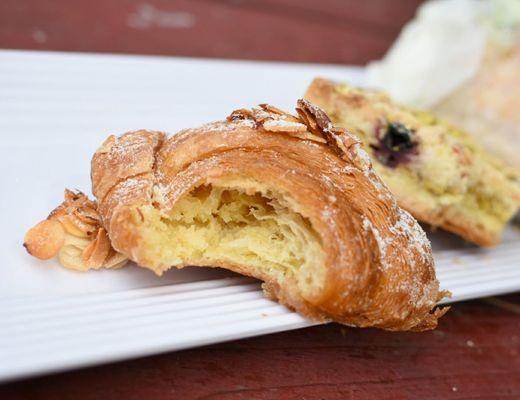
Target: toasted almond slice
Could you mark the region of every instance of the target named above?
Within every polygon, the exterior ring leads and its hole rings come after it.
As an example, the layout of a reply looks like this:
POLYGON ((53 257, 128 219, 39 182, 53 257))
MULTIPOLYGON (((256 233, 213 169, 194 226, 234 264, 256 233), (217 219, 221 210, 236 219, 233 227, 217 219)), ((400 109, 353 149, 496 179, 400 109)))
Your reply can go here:
POLYGON ((63 202, 53 210, 50 213, 48 217, 48 219, 55 219, 59 218, 59 217, 67 214, 69 209, 69 207, 66 203, 65 201, 63 202))
POLYGON ((96 231, 98 227, 90 224, 85 223, 78 218, 78 217, 73 214, 69 215, 64 215, 59 217, 58 220, 62 223, 64 228, 66 232, 72 235, 80 237, 87 237, 91 234, 96 231))
POLYGON ((232 112, 227 118, 228 121, 232 121, 248 119, 254 119, 253 113, 250 110, 246 109, 237 109, 232 112))
POLYGON ((309 132, 305 131, 306 132, 287 132, 288 135, 294 137, 304 140, 308 140, 313 141, 318 143, 322 143, 324 144, 328 142, 323 138, 323 137, 315 135, 309 132))
POLYGON ((108 267, 105 266, 105 268, 115 269, 119 269, 124 267, 128 262, 129 260, 125 258, 125 259, 119 262, 108 267))
POLYGON ((65 189, 64 200, 63 204, 77 208, 81 208, 88 207, 96 209, 96 203, 88 198, 83 192, 79 191, 74 192, 68 189, 65 189))
POLYGON ((105 268, 116 269, 123 267, 128 261, 128 259, 122 254, 118 252, 111 248, 109 255, 106 260, 105 259, 104 266, 105 268))
POLYGON ((98 221, 100 220, 100 217, 96 207, 93 208, 89 206, 87 206, 78 211, 80 211, 84 216, 87 216, 98 221))
POLYGON ((267 112, 279 115, 291 115, 286 112, 280 109, 269 104, 262 103, 264 104, 259 104, 259 107, 263 110, 267 112))
POLYGON ((65 238, 65 232, 61 224, 55 220, 44 220, 37 224, 26 233, 24 240, 24 247, 27 249, 28 253, 40 259, 44 260, 49 259, 55 256, 63 245, 65 238))
POLYGON ((87 208, 83 209, 74 210, 73 215, 81 221, 81 222, 85 224, 98 226, 99 224, 99 217, 97 213, 90 209, 87 208))
POLYGON ((304 109, 297 108, 297 111, 301 120, 307 127, 309 131, 316 135, 323 135, 319 128, 317 123, 316 121, 308 111, 304 109))
POLYGON ((69 189, 65 189, 64 192, 64 202, 66 203, 70 203, 76 201, 80 196, 81 192, 77 193, 69 189))
POLYGON ((80 248, 82 251, 92 242, 92 238, 84 237, 80 237, 69 234, 65 234, 65 241, 64 245, 69 245, 80 248))
POLYGON ((66 232, 67 233, 74 236, 83 237, 88 237, 88 234, 76 226, 72 220, 71 216, 66 214, 58 217, 58 221, 62 224, 66 232))
POLYGON ((278 115, 274 115, 262 109, 254 108, 252 110, 254 120, 258 123, 261 124, 265 121, 271 119, 278 115))
POLYGON ((89 208, 94 210, 97 209, 97 203, 94 201, 90 200, 87 196, 80 192, 81 193, 81 197, 78 203, 75 204, 79 207, 77 208, 85 209, 89 208))
POLYGON ((278 108, 268 104, 260 104, 259 107, 264 111, 270 114, 271 116, 276 118, 280 117, 284 119, 285 120, 293 122, 301 122, 297 117, 291 114, 279 109, 278 108))
POLYGON ((280 119, 270 119, 265 121, 262 125, 265 130, 273 132, 306 132, 307 128, 304 124, 279 118, 280 119))
POLYGON ((85 248, 82 255, 82 259, 85 264, 90 268, 98 268, 102 267, 110 252, 111 248, 111 244, 105 230, 102 228, 99 229, 95 239, 85 248))
POLYGON ((309 140, 320 143, 328 143, 324 137, 316 135, 307 131, 307 126, 301 123, 297 122, 290 121, 283 119, 272 119, 264 122, 262 126, 266 131, 281 133, 287 134, 287 135, 304 140, 309 140))

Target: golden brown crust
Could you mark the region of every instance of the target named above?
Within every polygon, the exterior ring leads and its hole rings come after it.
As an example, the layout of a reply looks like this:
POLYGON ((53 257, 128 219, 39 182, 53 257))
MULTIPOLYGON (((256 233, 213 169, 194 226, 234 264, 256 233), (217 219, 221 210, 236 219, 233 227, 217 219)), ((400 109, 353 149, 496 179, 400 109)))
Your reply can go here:
POLYGON ((308 102, 300 99, 297 109, 299 118, 268 105, 252 110, 236 110, 226 120, 183 131, 167 139, 161 132, 139 131, 108 139, 93 157, 92 164, 93 191, 99 201, 99 212, 114 248, 142 266, 161 272, 169 266, 160 265, 148 256, 142 240, 144 217, 140 207, 151 205, 167 215, 179 200, 200 185, 236 181, 245 177, 278 193, 286 194, 319 235, 323 246, 326 274, 325 286, 319 295, 312 298, 304 298, 290 280, 279 282, 267 273, 255 270, 247 265, 234 265, 217 259, 208 266, 219 266, 264 280, 264 288, 281 302, 302 313, 321 320, 332 320, 356 326, 373 326, 391 330, 420 330, 433 328, 443 311, 432 312, 437 302, 445 293, 439 291, 429 242, 414 219, 398 207, 393 196, 372 170, 370 161, 356 138, 342 129, 333 127, 325 113, 308 102))
POLYGON ((99 199, 103 199, 107 194, 116 184, 129 178, 139 176, 151 170, 155 161, 154 156, 156 150, 160 145, 164 139, 165 134, 158 132, 154 132, 141 130, 136 132, 130 132, 117 138, 113 136, 109 137, 96 152, 92 161, 91 177, 94 196, 99 199), (105 171, 110 171, 109 175, 105 171))
POLYGON ((51 259, 56 255, 63 245, 65 240, 65 230, 60 222, 53 220, 44 220, 37 224, 26 233, 24 240, 24 246, 28 253, 39 259, 44 260, 51 259))

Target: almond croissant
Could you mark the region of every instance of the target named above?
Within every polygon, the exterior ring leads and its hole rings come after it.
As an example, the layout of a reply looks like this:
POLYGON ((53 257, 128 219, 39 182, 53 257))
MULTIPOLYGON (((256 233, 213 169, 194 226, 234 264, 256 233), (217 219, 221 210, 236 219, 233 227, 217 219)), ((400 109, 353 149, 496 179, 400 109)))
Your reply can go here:
POLYGON ((370 326, 393 330, 421 330, 433 328, 445 310, 435 310, 437 301, 444 296, 436 279, 429 241, 415 220, 398 206, 393 195, 372 170, 370 161, 358 140, 343 129, 332 126, 326 114, 306 101, 299 100, 296 117, 266 104, 251 110, 236 110, 224 121, 212 123, 168 137, 164 133, 143 130, 108 138, 94 155, 92 162, 92 183, 102 227, 98 231, 98 235, 108 234, 114 250, 160 275, 173 266, 180 268, 188 265, 220 267, 261 279, 265 293, 303 314, 319 320, 334 320, 345 324, 363 327, 370 326))

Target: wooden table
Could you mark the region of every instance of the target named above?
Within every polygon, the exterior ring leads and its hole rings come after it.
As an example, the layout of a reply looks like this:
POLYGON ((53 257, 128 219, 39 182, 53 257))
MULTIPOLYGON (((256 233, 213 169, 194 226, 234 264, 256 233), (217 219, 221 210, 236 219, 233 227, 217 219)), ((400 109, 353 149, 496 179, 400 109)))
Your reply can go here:
POLYGON ((62 400, 97 399, 210 399, 214 400, 315 399, 333 400, 356 399, 460 399, 520 399, 520 295, 509 296, 457 304, 442 320, 437 330, 424 333, 392 333, 371 329, 355 329, 333 324, 216 345, 13 383, 0 388, 0 399, 57 399, 62 400))
MULTIPOLYGON (((369 329, 352 329, 333 324, 206 347, 12 383, 0 387, 0 399, 288 399, 520 399, 520 294, 457 304, 441 321, 439 329, 425 333, 392 333, 369 329)), ((188 1, 80 0, 1 0, 0 5, 0 47, 48 50, 133 53, 358 64, 381 57, 403 25, 413 14, 420 0, 320 0, 252 0, 188 1)))

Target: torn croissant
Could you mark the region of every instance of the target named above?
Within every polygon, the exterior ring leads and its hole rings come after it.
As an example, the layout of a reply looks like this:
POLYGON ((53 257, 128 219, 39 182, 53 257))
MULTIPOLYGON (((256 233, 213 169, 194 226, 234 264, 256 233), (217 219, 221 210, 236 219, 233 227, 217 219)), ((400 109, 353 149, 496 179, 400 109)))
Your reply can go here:
POLYGON ((370 161, 358 140, 343 129, 333 127, 326 113, 301 99, 297 107, 297 117, 265 104, 251 110, 236 110, 225 120, 182 131, 170 138, 161 132, 143 131, 130 132, 119 137, 110 136, 95 153, 92 162, 92 183, 102 227, 85 237, 90 243, 82 249, 82 265, 99 264, 101 259, 92 254, 106 254, 108 247, 103 244, 106 229, 113 248, 139 265, 160 274, 173 266, 180 268, 189 265, 219 267, 261 279, 267 295, 305 315, 318 320, 334 320, 345 324, 362 327, 372 326, 390 330, 423 330, 435 327, 438 319, 446 310, 436 309, 436 303, 447 293, 440 291, 435 274, 430 244, 417 222, 397 205, 394 197, 372 170, 370 161))
POLYGON ((40 259, 45 260, 58 256, 59 261, 64 267, 81 271, 85 271, 89 269, 108 268, 120 268, 127 262, 127 258, 113 249, 105 229, 101 225, 96 203, 91 201, 81 192, 75 193, 66 189, 63 203, 53 210, 47 219, 39 223, 27 232, 24 241, 24 245, 30 254, 40 259))

